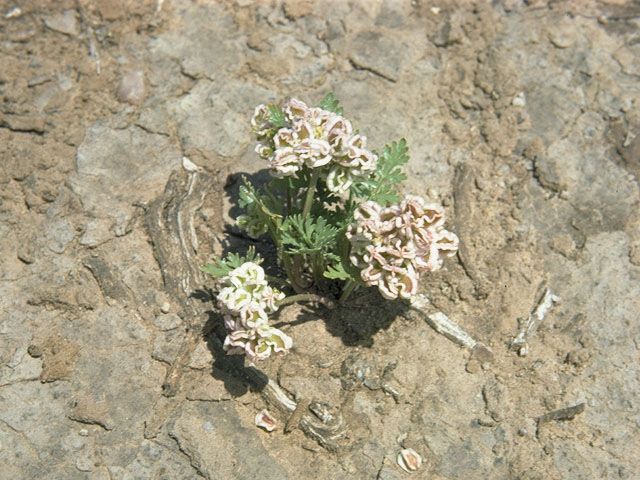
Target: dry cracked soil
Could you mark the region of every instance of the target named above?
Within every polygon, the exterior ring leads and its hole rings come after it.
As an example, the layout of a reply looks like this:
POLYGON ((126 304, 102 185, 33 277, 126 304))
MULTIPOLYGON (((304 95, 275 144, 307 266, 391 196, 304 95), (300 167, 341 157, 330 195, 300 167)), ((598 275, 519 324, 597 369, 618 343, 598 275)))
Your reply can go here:
MULTIPOLYGON (((318 1, 15 1, 2 0, 0 14, 0 478, 5 479, 447 479, 640 479, 640 193, 640 2, 628 0, 451 2, 426 0, 318 1), (290 354, 253 365, 221 351, 224 328, 211 300, 210 284, 197 269, 214 255, 253 244, 233 227, 239 176, 265 179, 265 167, 255 154, 249 119, 256 105, 296 97, 313 105, 332 90, 347 114, 375 148, 406 137, 411 154, 404 191, 445 205, 448 227, 460 236, 460 254, 421 282, 421 291, 429 300, 419 313, 402 302, 386 302, 374 291, 358 290, 346 306, 331 311, 309 304, 282 308, 276 324, 295 340, 290 354), (441 311, 478 343, 465 346, 434 330, 428 316, 441 311), (402 448, 413 448, 424 460, 419 470, 406 474, 395 461, 402 448), (526 329, 546 288, 559 298, 533 328, 526 329), (278 421, 270 434, 254 426, 255 415, 266 407, 278 421), (514 337, 527 330, 527 349, 513 349, 514 337)), ((268 244, 257 242, 258 251, 272 257, 268 244)))

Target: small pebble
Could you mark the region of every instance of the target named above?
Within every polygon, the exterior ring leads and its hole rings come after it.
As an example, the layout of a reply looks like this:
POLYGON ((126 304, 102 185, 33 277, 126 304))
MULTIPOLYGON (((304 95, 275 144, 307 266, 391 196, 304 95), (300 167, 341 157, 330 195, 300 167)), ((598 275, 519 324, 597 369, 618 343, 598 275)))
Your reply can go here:
POLYGON ((168 313, 166 314, 162 314, 157 316, 154 322, 155 326, 162 331, 168 331, 174 329, 178 327, 182 324, 182 320, 177 314, 173 313, 168 313))
POLYGON ((160 308, 162 312, 166 314, 167 313, 170 311, 170 306, 169 302, 164 302, 161 306, 160 308))
POLYGON ((116 92, 116 96, 119 101, 128 103, 135 105, 139 103, 144 99, 145 93, 145 85, 143 73, 139 70, 134 70, 123 76, 116 92))
POLYGON ((34 344, 33 344, 28 347, 27 351, 30 356, 34 358, 38 358, 42 355, 42 351, 40 347, 34 344))
POLYGON ((512 105, 520 107, 522 107, 526 106, 526 98, 524 92, 521 91, 514 97, 512 101, 512 105))
POLYGON ((207 431, 213 431, 214 429, 213 425, 208 421, 203 424, 203 429, 207 431))
POLYGON ((528 432, 527 431, 527 430, 523 428, 518 430, 518 435, 521 436, 526 436, 528 432))

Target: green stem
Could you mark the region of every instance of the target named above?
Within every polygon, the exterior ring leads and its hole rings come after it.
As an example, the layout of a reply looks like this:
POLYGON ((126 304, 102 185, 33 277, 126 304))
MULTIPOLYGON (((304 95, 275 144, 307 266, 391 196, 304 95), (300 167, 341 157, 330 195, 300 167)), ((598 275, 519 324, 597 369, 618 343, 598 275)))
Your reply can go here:
POLYGON ((312 270, 315 283, 317 287, 322 288, 324 284, 324 277, 321 275, 324 271, 324 262, 321 253, 314 253, 311 258, 312 260, 312 270))
POLYGON ((291 258, 283 249, 279 249, 279 254, 288 279, 292 287, 297 294, 302 294, 303 290, 300 286, 297 280, 297 276, 293 273, 292 262, 291 258))
POLYGON ((281 301, 277 303, 279 307, 296 302, 314 302, 322 304, 328 308, 331 309, 335 308, 335 303, 331 300, 325 297, 319 295, 313 294, 307 294, 303 293, 286 297, 281 301))
POLYGON ((319 176, 319 169, 314 169, 312 173, 309 185, 306 193, 305 200, 302 213, 302 217, 304 220, 310 211, 312 205, 317 183, 319 176))
POLYGON ((344 303, 358 284, 357 282, 351 279, 350 279, 345 286, 345 287, 341 296, 337 303, 341 304, 344 303))

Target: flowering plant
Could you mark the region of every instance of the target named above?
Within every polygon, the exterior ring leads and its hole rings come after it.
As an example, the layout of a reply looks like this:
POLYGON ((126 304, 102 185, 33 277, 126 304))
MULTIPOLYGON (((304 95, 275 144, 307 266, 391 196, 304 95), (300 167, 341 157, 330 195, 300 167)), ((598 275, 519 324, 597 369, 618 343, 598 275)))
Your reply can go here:
POLYGON ((236 219, 236 225, 253 239, 268 234, 275 245, 286 280, 268 277, 260 265, 261 260, 251 248, 245 257, 233 254, 204 267, 203 271, 217 279, 219 307, 229 333, 223 346, 229 354, 244 353, 252 360, 267 358, 272 353, 286 353, 292 344, 290 337, 269 325, 268 315, 287 303, 305 300, 327 301, 340 283, 339 302, 344 302, 356 286, 376 286, 386 299, 410 298, 417 294, 419 275, 439 269, 445 257, 454 255, 459 247, 456 235, 444 229, 444 211, 440 205, 426 204, 421 197, 409 195, 401 199, 397 186, 407 178, 401 168, 408 160, 406 141, 393 142, 379 153, 367 149, 367 139, 344 117, 342 109, 330 92, 316 108, 292 98, 280 108, 274 105, 258 105, 250 122, 258 141, 256 152, 267 164, 274 179, 259 190, 244 178, 239 194, 239 205, 245 212, 236 219), (269 280, 282 283, 295 294, 288 296, 268 284, 269 280))

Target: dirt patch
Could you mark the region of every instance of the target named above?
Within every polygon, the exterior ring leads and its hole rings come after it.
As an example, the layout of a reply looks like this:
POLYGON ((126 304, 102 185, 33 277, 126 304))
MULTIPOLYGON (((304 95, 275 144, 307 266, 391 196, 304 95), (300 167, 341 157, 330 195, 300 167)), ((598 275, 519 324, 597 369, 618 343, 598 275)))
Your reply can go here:
POLYGON ((454 2, 219 2, 67 2, 2 3, 0 15, 0 248, 0 457, 15 478, 118 478, 167 476, 171 478, 403 478, 396 456, 406 447, 423 456, 419 478, 637 478, 640 474, 636 369, 640 336, 636 311, 640 311, 638 149, 640 134, 637 5, 623 2, 454 2), (312 104, 332 90, 373 148, 405 136, 411 157, 405 191, 445 205, 448 227, 461 238, 459 255, 421 283, 422 312, 361 288, 346 307, 332 310, 310 304, 287 306, 274 322, 295 340, 291 354, 252 366, 222 350, 225 330, 199 266, 220 253, 256 246, 272 273, 278 272, 271 246, 242 237, 232 224, 240 174, 259 182, 268 177, 256 154, 248 120, 256 104, 297 97, 312 104), (512 346, 547 287, 560 298, 530 332, 527 355, 512 346), (473 341, 462 346, 431 327, 443 315, 473 341), (270 434, 254 426, 255 415, 266 407, 278 422, 270 434))

